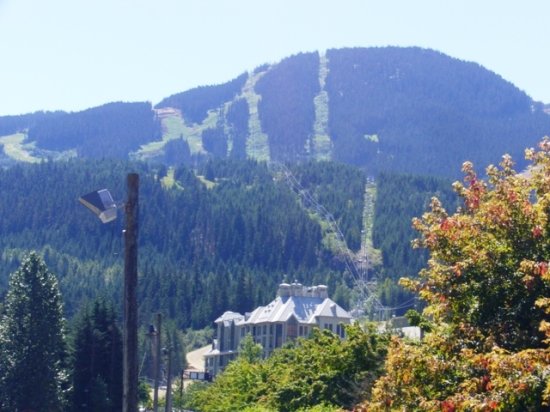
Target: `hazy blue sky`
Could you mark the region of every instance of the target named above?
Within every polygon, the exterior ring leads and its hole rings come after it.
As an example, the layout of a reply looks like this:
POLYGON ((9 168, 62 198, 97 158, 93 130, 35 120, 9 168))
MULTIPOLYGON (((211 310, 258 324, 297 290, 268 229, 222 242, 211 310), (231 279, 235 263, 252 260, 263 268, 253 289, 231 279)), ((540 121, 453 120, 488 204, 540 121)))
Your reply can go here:
POLYGON ((432 48, 461 59, 477 62, 512 82, 536 100, 550 103, 550 0, 544 0, 331 0, 73 0, 0 0, 0 115, 23 113, 38 110, 79 110, 113 101, 149 101, 156 103, 164 97, 196 86, 225 82, 266 62, 274 62, 301 51, 311 51, 337 47, 401 45, 432 48))

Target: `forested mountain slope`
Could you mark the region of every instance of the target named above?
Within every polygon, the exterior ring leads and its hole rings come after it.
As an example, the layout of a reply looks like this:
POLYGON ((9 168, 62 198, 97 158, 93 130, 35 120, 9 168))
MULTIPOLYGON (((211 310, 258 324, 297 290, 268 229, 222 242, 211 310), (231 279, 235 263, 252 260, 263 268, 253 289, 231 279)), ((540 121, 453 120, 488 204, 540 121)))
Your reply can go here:
POLYGON ((108 104, 78 112, 40 112, 25 115, 0 117, 0 135, 7 136, 23 132, 26 136, 26 141, 33 144, 27 149, 33 156, 44 159, 55 159, 58 153, 69 152, 68 157, 127 159, 130 152, 139 149, 140 145, 159 138, 161 134, 160 124, 153 111, 150 103, 127 103, 117 102, 108 104))
POLYGON ((140 145, 160 136, 158 123, 154 118, 150 103, 111 103, 102 106, 75 113, 64 113, 57 116, 47 118, 39 122, 27 132, 29 140, 35 141, 39 147, 49 150, 61 151, 75 149, 78 156, 89 158, 111 158, 126 159, 129 151, 136 150, 140 145))
MULTIPOLYGON (((165 178, 166 168, 154 169, 144 164, 105 160, 74 160, 66 162, 49 162, 33 165, 19 165, 0 171, 0 294, 5 293, 8 275, 16 268, 23 251, 36 249, 43 254, 49 267, 58 275, 68 314, 72 315, 89 297, 104 294, 120 302, 123 246, 122 237, 122 219, 104 225, 76 201, 79 195, 105 186, 121 201, 125 196, 125 174, 133 169, 140 173, 140 309, 146 320, 155 311, 162 309, 168 317, 176 319, 180 327, 204 327, 225 310, 248 311, 272 298, 277 286, 283 279, 328 284, 333 291, 350 280, 345 277, 341 259, 323 243, 324 230, 318 220, 302 206, 294 193, 264 165, 251 161, 210 161, 196 174, 188 168, 178 167, 172 177, 165 178)), ((331 210, 350 236, 355 229, 345 222, 357 220, 352 214, 361 214, 361 205, 351 211, 346 205, 360 202, 362 194, 361 175, 336 165, 327 166, 328 176, 317 164, 301 165, 299 174, 311 176, 303 183, 313 191, 318 187, 323 187, 326 207, 331 210), (357 179, 357 185, 344 179, 357 179)))
POLYGON ((330 50, 327 54, 331 67, 327 80, 329 95, 330 128, 335 147, 335 158, 359 165, 377 164, 377 169, 441 175, 457 175, 463 161, 470 160, 483 167, 490 163, 497 163, 501 154, 507 152, 521 162, 524 148, 533 145, 544 135, 550 133, 550 118, 543 113, 541 104, 537 104, 513 85, 491 72, 474 63, 463 62, 433 51, 414 48, 375 48, 362 50, 352 49, 330 50))
POLYGON ((57 158, 56 153, 92 158, 128 158, 168 164, 180 163, 197 164, 213 157, 251 158, 265 160, 290 161, 330 159, 358 166, 373 175, 381 171, 394 171, 426 175, 457 176, 462 162, 468 159, 481 166, 498 162, 502 153, 510 153, 523 166, 523 149, 536 143, 542 136, 550 134, 550 118, 547 107, 533 100, 519 89, 496 74, 474 63, 461 61, 432 50, 417 48, 372 48, 332 49, 320 55, 316 52, 291 56, 278 63, 263 65, 224 84, 199 87, 167 97, 152 109, 149 103, 114 103, 76 113, 43 113, 0 117, 0 145, 7 156, 24 151, 37 158, 57 158), (5 150, 14 140, 6 138, 17 133, 25 138, 15 150, 5 150))
MULTIPOLYGON (((327 284, 337 302, 347 307, 353 302, 354 275, 346 265, 344 253, 354 258, 365 236, 362 225, 366 176, 353 167, 329 162, 306 162, 280 170, 269 170, 265 164, 252 161, 217 160, 208 162, 197 171, 182 166, 175 169, 154 168, 146 164, 104 160, 72 160, 67 162, 48 162, 32 165, 19 165, 0 171, 0 297, 5 291, 9 273, 15 270, 24 251, 35 249, 43 254, 48 265, 58 275, 69 317, 86 301, 98 295, 106 295, 120 302, 123 246, 122 236, 123 218, 104 225, 76 201, 79 196, 91 190, 108 187, 119 201, 125 197, 125 174, 131 170, 140 172, 140 311, 146 319, 157 310, 162 310, 182 327, 203 327, 227 309, 244 312, 270 300, 282 280, 327 284), (333 230, 325 215, 328 211, 343 233, 346 245, 335 244, 333 230), (299 187, 299 193, 288 185, 287 172, 299 187), (304 202, 298 194, 315 201, 304 202)), ((369 276, 378 279, 380 299, 389 307, 399 307, 410 298, 396 284, 401 276, 414 276, 427 260, 424 252, 410 249, 410 242, 416 235, 411 226, 411 218, 422 214, 427 207, 431 196, 437 195, 451 211, 457 206, 449 181, 430 177, 384 174, 377 179, 372 240, 382 257, 381 264, 368 264, 369 276)))

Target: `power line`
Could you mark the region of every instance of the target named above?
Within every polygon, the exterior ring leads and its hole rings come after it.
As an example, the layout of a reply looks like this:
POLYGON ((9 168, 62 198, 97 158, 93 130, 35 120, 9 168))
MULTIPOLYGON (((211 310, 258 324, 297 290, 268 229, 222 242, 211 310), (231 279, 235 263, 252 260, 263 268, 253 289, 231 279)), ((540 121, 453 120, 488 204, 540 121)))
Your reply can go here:
POLYGON ((315 214, 327 224, 336 238, 336 245, 343 259, 346 268, 353 278, 356 291, 359 293, 360 297, 357 302, 360 310, 371 305, 380 316, 385 312, 392 309, 383 306, 376 294, 376 279, 368 279, 368 257, 366 253, 364 255, 364 262, 359 269, 357 266, 343 234, 335 218, 308 190, 303 187, 286 165, 279 162, 272 161, 269 165, 271 169, 279 176, 283 178, 289 188, 297 195, 306 209, 313 210, 315 214))

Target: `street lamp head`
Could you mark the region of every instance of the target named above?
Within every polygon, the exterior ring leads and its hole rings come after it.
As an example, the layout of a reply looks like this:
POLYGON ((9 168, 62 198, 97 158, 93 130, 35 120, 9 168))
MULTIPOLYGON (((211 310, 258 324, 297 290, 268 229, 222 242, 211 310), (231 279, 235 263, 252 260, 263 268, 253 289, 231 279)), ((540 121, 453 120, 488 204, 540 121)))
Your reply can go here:
POLYGON ((101 189, 82 196, 78 199, 80 203, 86 207, 96 215, 104 223, 110 222, 116 219, 117 215, 117 205, 108 189, 101 189))

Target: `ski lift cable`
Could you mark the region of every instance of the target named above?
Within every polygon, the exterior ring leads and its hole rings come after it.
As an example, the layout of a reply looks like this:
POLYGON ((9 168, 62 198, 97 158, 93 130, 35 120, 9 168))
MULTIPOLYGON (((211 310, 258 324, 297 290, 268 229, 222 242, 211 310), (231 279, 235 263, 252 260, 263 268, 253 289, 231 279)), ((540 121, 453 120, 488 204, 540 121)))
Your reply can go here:
POLYGON ((346 268, 353 278, 356 285, 361 292, 367 296, 361 300, 373 300, 377 310, 385 309, 377 297, 375 290, 371 287, 364 288, 359 285, 367 279, 366 269, 360 271, 352 258, 344 236, 332 214, 310 194, 308 190, 304 189, 300 183, 286 165, 279 162, 271 162, 270 166, 283 177, 285 181, 291 190, 298 195, 305 207, 311 206, 319 216, 327 222, 337 239, 337 246, 341 254, 344 258, 346 268))
POLYGON ((286 178, 287 183, 295 193, 299 195, 301 199, 305 199, 314 206, 317 212, 322 212, 318 214, 327 220, 336 236, 338 241, 344 244, 346 246, 338 245, 338 246, 344 257, 347 269, 352 275, 356 279, 360 278, 360 272, 349 255, 349 249, 346 244, 345 238, 332 214, 326 210, 324 206, 318 203, 316 199, 306 190, 305 190, 286 166, 279 164, 280 167, 284 169, 285 172, 283 173, 286 178))
POLYGON ((300 183, 292 173, 285 165, 279 163, 273 162, 280 170, 283 170, 283 174, 288 185, 300 198, 307 208, 307 203, 311 204, 319 215, 325 219, 329 223, 339 242, 343 243, 343 245, 339 244, 338 247, 345 259, 346 267, 356 281, 362 278, 366 278, 366 273, 358 269, 350 255, 345 240, 345 238, 334 217, 322 204, 318 203, 316 199, 306 190, 302 187, 300 183))
POLYGON ((140 377, 144 366, 145 361, 147 354, 147 349, 144 353, 143 357, 139 370, 138 377, 140 377))
POLYGON ((398 306, 394 307, 384 307, 380 310, 389 311, 397 310, 402 309, 408 307, 414 306, 414 304, 415 298, 412 298, 405 302, 404 302, 398 306))

